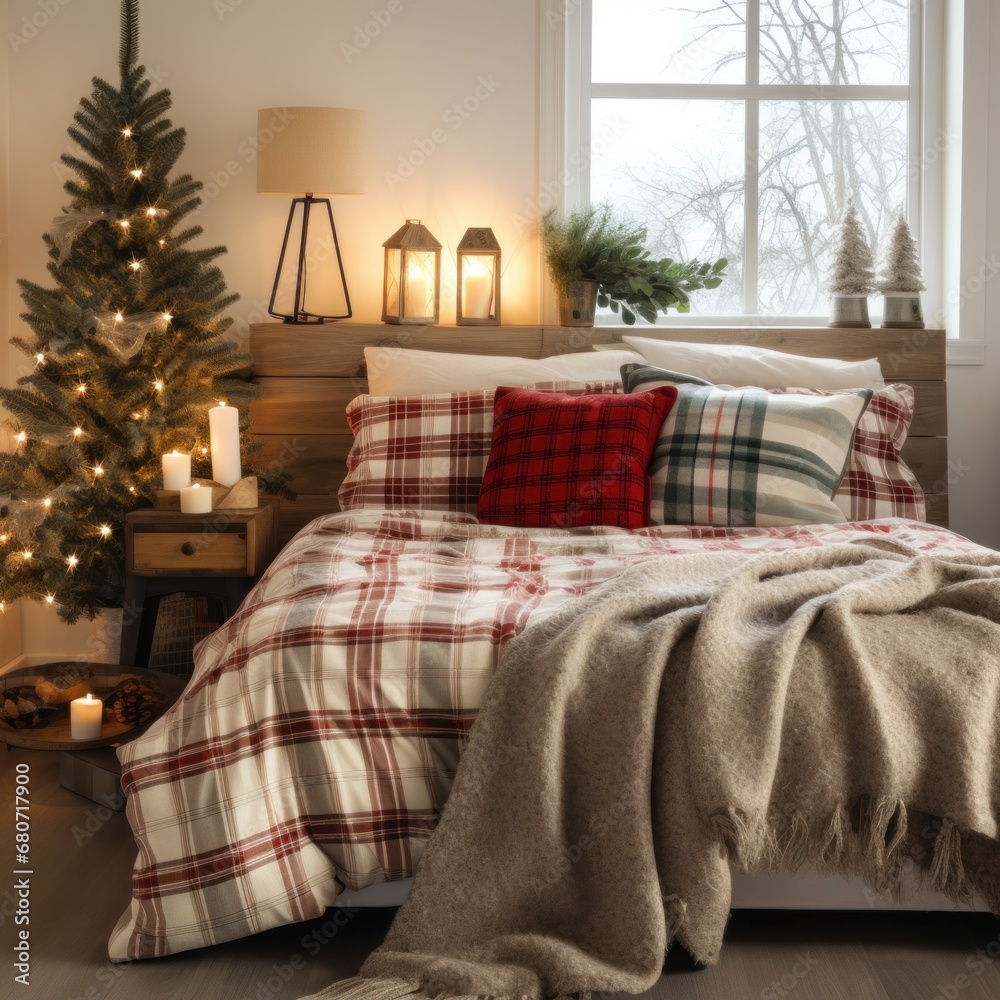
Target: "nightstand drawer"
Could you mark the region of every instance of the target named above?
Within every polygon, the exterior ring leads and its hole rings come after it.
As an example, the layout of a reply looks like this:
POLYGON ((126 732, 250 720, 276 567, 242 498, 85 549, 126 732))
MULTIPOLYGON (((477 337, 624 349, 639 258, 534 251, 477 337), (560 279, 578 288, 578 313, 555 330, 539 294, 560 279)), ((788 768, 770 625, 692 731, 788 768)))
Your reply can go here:
POLYGON ((170 532, 135 531, 132 540, 131 564, 127 571, 137 575, 182 575, 190 573, 213 573, 235 575, 248 575, 246 535, 238 532, 221 532, 213 534, 170 532))

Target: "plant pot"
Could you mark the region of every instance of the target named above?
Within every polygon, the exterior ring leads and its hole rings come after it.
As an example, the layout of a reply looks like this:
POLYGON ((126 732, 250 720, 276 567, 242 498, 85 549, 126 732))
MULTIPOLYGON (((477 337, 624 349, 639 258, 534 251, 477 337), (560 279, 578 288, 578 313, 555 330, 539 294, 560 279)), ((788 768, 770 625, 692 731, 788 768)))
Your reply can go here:
POLYGON ((907 292, 885 292, 882 329, 923 329, 925 325, 923 317, 920 297, 919 293, 907 292))
POLYGON ((594 327, 598 287, 597 281, 577 281, 568 283, 565 288, 565 294, 560 295, 558 304, 559 325, 566 327, 594 327))
POLYGON ((871 324, 868 311, 868 296, 854 295, 832 295, 831 300, 831 308, 830 317, 827 326, 833 328, 871 328, 871 324))

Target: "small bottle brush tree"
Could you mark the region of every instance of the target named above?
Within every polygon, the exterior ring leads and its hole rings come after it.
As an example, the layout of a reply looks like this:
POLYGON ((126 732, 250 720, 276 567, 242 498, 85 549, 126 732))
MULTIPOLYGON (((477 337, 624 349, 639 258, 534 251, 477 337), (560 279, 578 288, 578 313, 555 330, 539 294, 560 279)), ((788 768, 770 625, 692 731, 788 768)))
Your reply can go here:
POLYGON ((904 215, 900 212, 893 230, 883 269, 879 277, 877 288, 881 293, 907 293, 916 294, 925 290, 917 246, 904 215))
POLYGON ((864 235, 858 216, 856 205, 851 199, 839 230, 834 251, 833 271, 828 290, 835 296, 869 296, 875 292, 875 277, 872 251, 864 235))
MULTIPOLYGON (((193 454, 195 476, 210 476, 208 409, 222 399, 240 406, 246 429, 246 404, 258 390, 245 376, 251 360, 225 334, 232 321, 220 314, 235 301, 213 261, 226 251, 224 247, 190 248, 201 227, 180 225, 200 203, 200 183, 185 174, 169 176, 185 146, 185 133, 164 117, 172 102, 168 90, 153 91, 143 66, 138 65, 138 0, 121 0, 120 85, 94 78, 92 97, 83 99, 68 133, 85 155, 61 157, 77 176, 65 183, 70 205, 43 238, 49 250, 48 270, 56 287, 19 281, 33 339, 13 338, 32 366, 13 389, 0 389, 0 401, 11 416, 14 451, 0 455, 0 608, 23 597, 48 602, 68 622, 122 605, 124 578, 123 518, 130 509, 151 505, 161 481, 161 455, 175 448, 193 454)), ((283 491, 284 476, 255 470, 265 489, 283 491)))

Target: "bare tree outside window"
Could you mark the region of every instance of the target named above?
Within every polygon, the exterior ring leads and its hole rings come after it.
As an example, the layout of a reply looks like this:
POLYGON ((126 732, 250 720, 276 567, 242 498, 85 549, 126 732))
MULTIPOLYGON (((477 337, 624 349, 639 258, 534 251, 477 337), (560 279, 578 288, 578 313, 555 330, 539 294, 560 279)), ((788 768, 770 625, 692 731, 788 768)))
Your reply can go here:
POLYGON ((702 293, 693 308, 704 314, 824 315, 832 244, 847 201, 853 197, 871 246, 882 248, 908 195, 909 47, 910 0, 680 0, 592 0, 590 72, 592 135, 611 119, 624 126, 621 139, 593 156, 590 181, 591 201, 609 200, 648 226, 654 252, 682 258, 727 256, 730 277, 716 292, 702 293))

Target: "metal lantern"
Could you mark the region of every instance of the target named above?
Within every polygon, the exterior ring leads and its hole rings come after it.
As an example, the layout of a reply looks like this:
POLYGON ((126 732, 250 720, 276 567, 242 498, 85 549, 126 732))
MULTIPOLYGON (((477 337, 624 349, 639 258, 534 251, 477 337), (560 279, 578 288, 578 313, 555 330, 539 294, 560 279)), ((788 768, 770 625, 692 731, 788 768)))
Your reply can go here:
POLYGON ((500 264, 501 248, 491 228, 468 228, 457 249, 457 272, 456 321, 458 325, 500 325, 500 264))
POLYGON ((384 243, 385 255, 382 321, 388 323, 418 325, 437 324, 439 317, 441 244, 419 220, 407 220, 406 224, 384 243))

